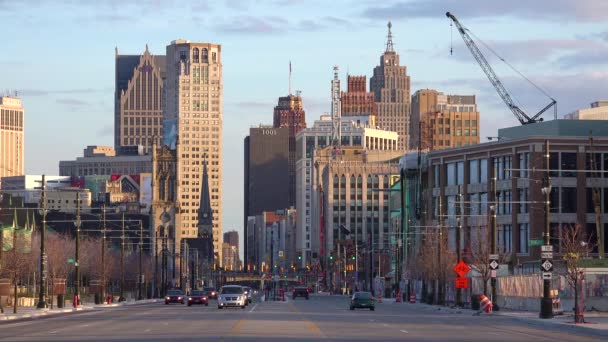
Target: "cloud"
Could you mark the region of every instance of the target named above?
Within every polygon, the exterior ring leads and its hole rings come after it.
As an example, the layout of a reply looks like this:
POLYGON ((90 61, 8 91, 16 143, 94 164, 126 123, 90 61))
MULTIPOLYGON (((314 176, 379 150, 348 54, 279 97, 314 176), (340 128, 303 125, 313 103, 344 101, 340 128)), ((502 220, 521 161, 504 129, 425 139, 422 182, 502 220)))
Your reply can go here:
POLYGON ((80 107, 88 105, 89 104, 85 101, 77 99, 64 98, 62 99, 57 99, 56 102, 60 104, 72 107, 80 107))
POLYGON ((43 96, 60 95, 83 94, 88 94, 101 93, 111 91, 113 91, 113 88, 91 88, 75 89, 57 90, 29 89, 27 88, 19 90, 19 94, 23 96, 43 96))
POLYGON ((290 22, 283 17, 269 16, 264 17, 244 16, 231 18, 231 19, 220 24, 218 30, 223 33, 234 34, 282 34, 295 31, 304 32, 318 31, 326 29, 334 29, 337 27, 351 27, 352 23, 345 19, 334 17, 323 17, 317 20, 307 19, 299 21, 290 22))
POLYGON ((266 102, 248 101, 243 101, 239 102, 236 102, 231 105, 233 105, 239 107, 249 108, 258 109, 262 109, 273 108, 276 104, 266 102))
POLYGON ((444 17, 446 11, 452 11, 459 18, 472 18, 506 16, 520 17, 537 20, 586 21, 593 21, 598 22, 608 19, 608 1, 594 0, 537 0, 533 1, 525 0, 496 1, 480 0, 412 0, 410 1, 394 1, 387 5, 377 5, 376 1, 362 12, 364 17, 375 19, 384 19, 437 18, 444 17))
POLYGON ((114 133, 114 126, 111 124, 106 124, 97 130, 96 135, 97 133, 97 137, 112 137, 114 133))

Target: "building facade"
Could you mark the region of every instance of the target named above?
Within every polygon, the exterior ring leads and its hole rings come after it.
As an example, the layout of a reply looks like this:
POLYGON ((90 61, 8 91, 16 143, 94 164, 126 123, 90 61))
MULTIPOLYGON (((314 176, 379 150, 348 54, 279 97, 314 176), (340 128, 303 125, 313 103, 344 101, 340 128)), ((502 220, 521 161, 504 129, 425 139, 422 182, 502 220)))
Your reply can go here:
MULTIPOLYGON (((511 269, 516 268, 539 271, 540 248, 532 246, 531 241, 542 240, 545 228, 544 215, 545 196, 541 191, 546 169, 550 170, 550 232, 556 258, 560 258, 562 251, 560 241, 561 231, 577 224, 583 225, 587 236, 595 242, 600 235, 607 244, 608 216, 608 181, 602 174, 608 167, 603 158, 608 154, 608 123, 601 121, 584 121, 555 120, 499 130, 499 142, 479 144, 429 153, 425 195, 423 222, 419 226, 438 225, 438 217, 445 216, 444 224, 448 237, 448 247, 456 249, 455 239, 456 233, 455 211, 458 188, 462 189, 463 201, 468 204, 463 206, 463 243, 461 247, 465 254, 490 236, 489 221, 492 206, 496 207, 497 249, 511 269), (596 204, 601 207, 601 227, 596 227, 594 209, 596 204), (593 203, 593 188, 600 190, 600 203, 593 203), (549 146, 549 166, 545 165, 545 141, 549 146), (594 132, 592 149, 588 135, 590 130, 594 132)), ((420 230, 413 235, 425 233, 420 230)))
POLYGON ((284 210, 270 211, 263 212, 257 215, 248 217, 247 226, 247 234, 246 238, 248 241, 246 254, 248 257, 244 265, 245 269, 249 272, 262 272, 279 275, 284 275, 289 274, 294 275, 297 270, 296 259, 298 254, 295 248, 296 238, 295 234, 297 217, 295 209, 282 209, 284 210))
POLYGON ((608 120, 608 100, 598 101, 591 103, 590 108, 585 109, 581 109, 565 115, 563 119, 578 120, 608 120))
POLYGON ((75 177, 97 175, 128 175, 152 172, 152 154, 144 155, 143 153, 128 155, 117 155, 114 149, 106 146, 89 146, 84 150, 83 157, 78 157, 73 161, 59 161, 59 172, 60 176, 73 176, 75 177))
MULTIPOLYGON (((314 234, 312 229, 315 225, 311 215, 313 210, 312 195, 314 191, 312 178, 314 165, 313 159, 316 151, 331 145, 332 129, 332 123, 330 115, 325 115, 315 122, 313 126, 298 133, 296 140, 296 206, 298 218, 297 223, 296 251, 303 256, 299 267, 304 267, 311 262, 313 256, 314 234)), ((370 126, 351 121, 352 117, 341 117, 341 146, 351 146, 360 147, 372 153, 380 154, 384 151, 398 151, 398 137, 397 133, 383 130, 370 126)), ((315 253, 319 253, 317 247, 315 253)))
POLYGON ((420 124, 410 126, 412 148, 418 148, 418 140, 421 144, 421 150, 433 150, 477 144, 480 142, 479 133, 479 114, 476 104, 476 99, 474 95, 447 95, 432 89, 423 89, 416 92, 412 97, 412 122, 420 124))
POLYGON ((176 40, 167 46, 166 59, 165 105, 163 113, 164 123, 164 140, 172 149, 179 145, 177 152, 177 199, 179 203, 180 212, 176 235, 178 242, 183 237, 188 238, 197 236, 197 219, 202 182, 201 178, 204 158, 208 163, 211 207, 213 211, 213 240, 214 252, 221 263, 222 205, 222 98, 223 94, 221 46, 216 44, 191 42, 187 40, 176 40))
POLYGON ((119 55, 117 47, 115 51, 115 97, 114 134, 114 147, 118 150, 121 146, 136 145, 142 145, 146 153, 150 152, 153 143, 161 144, 163 134, 162 130, 163 124, 162 116, 163 100, 163 86, 165 75, 165 56, 155 56, 151 55, 146 44, 146 49, 142 55, 119 55))
POLYGON ((240 247, 239 240, 239 235, 237 231, 228 231, 230 232, 225 232, 223 235, 223 242, 230 244, 232 246, 236 247, 237 253, 239 250, 239 245, 240 247))
POLYGON ((398 133, 399 137, 398 149, 406 151, 409 147, 410 105, 410 78, 407 74, 407 70, 406 66, 401 66, 399 56, 395 51, 392 39, 391 24, 389 21, 388 28, 388 35, 385 52, 380 56, 380 64, 374 68, 373 75, 370 80, 370 89, 373 93, 377 108, 377 124, 380 128, 398 133))
MULTIPOLYGON (((341 116, 355 117, 360 116, 372 116, 375 120, 376 112, 376 105, 374 99, 374 92, 367 92, 367 81, 366 76, 354 76, 348 75, 347 82, 347 91, 341 93, 340 99, 341 101, 341 116)), ((374 126, 373 122, 367 124, 374 126)))
POLYGON ((289 156, 288 160, 289 166, 289 184, 288 191, 289 199, 288 206, 295 206, 295 165, 297 160, 295 150, 295 140, 297 133, 306 128, 305 112, 303 108, 302 96, 290 95, 284 97, 280 97, 277 106, 275 106, 273 116, 273 126, 276 128, 287 127, 289 130, 289 141, 288 145, 289 149, 289 156))
MULTIPOLYGON (((0 178, 10 176, 24 175, 24 154, 25 150, 24 129, 24 108, 20 99, 15 97, 7 96, 0 96, 0 178)), ((2 189, 2 184, 0 180, 0 189, 2 189)))

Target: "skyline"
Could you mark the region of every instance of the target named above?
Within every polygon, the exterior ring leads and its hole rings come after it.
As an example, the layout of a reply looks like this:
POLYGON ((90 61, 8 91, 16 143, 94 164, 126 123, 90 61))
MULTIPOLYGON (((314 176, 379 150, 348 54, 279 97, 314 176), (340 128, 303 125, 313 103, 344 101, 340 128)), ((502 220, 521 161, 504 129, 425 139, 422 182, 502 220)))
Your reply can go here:
MULTIPOLYGON (((5 54, 0 56, 0 89, 17 90, 25 108, 25 174, 58 174, 59 160, 75 160, 87 145, 113 145, 114 47, 122 54, 142 54, 147 43, 152 54, 165 54, 165 46, 177 38, 221 44, 224 57, 224 231, 236 229, 242 237, 243 141, 251 126, 272 123, 272 112, 278 97, 288 95, 289 62, 293 67, 293 89, 301 90, 309 126, 321 113, 330 111, 330 84, 333 66, 339 64, 344 85, 347 73, 370 77, 385 48, 388 20, 392 21, 393 41, 412 82, 412 95, 417 89, 432 88, 447 94, 474 94, 477 98, 481 124, 481 140, 496 135, 496 128, 519 125, 503 104, 445 16, 446 11, 452 11, 464 25, 528 77, 543 87, 558 101, 558 117, 580 108, 587 108, 591 102, 608 98, 605 91, 608 71, 602 70, 608 50, 608 30, 602 26, 602 20, 608 19, 608 4, 601 1, 539 1, 532 3, 517 0, 505 5, 478 0, 460 1, 388 1, 386 6, 378 7, 371 1, 339 1, 329 4, 319 1, 226 1, 215 3, 195 1, 182 8, 176 1, 106 1, 95 5, 74 0, 55 2, 35 0, 15 3, 0 0, 0 17, 7 27, 5 46, 5 54), (199 12, 214 18, 211 22, 200 20, 199 12), (186 19, 179 15, 189 10, 186 19), (451 41, 455 54, 450 56, 451 41), (289 19, 282 17, 288 11, 289 19)), ((514 95, 532 113, 549 103, 536 92, 529 94, 528 88, 516 89, 522 82, 489 57, 497 73, 514 95)))

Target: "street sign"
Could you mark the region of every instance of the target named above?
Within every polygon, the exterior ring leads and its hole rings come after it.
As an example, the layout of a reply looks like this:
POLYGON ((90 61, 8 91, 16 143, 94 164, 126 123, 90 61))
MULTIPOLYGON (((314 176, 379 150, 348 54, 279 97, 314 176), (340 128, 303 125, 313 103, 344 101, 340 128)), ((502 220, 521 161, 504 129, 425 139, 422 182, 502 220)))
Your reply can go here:
POLYGON ((74 263, 75 261, 75 259, 73 258, 68 258, 67 261, 67 263, 74 263))
POLYGON ((529 246, 539 246, 543 245, 543 239, 531 239, 533 240, 529 240, 529 246))
POLYGON ((541 258, 544 259, 553 259, 553 252, 541 252, 541 258))
POLYGON ((461 260, 453 269, 457 274, 459 277, 463 277, 469 272, 471 268, 465 263, 461 260))
POLYGON ((550 259, 544 259, 541 264, 542 269, 546 272, 551 272, 553 269, 553 265, 550 259))
POLYGON ((278 253, 279 258, 280 257, 283 257, 284 253, 281 249, 278 253))
POLYGON ((498 260, 498 254, 490 254, 489 257, 489 259, 494 260, 498 260))
POLYGON ((496 278, 497 276, 497 271, 495 270, 491 270, 491 278, 496 278))
POLYGON ((542 279, 545 280, 551 280, 552 278, 552 273, 550 272, 542 272, 542 279))
POLYGON ((552 252, 553 250, 553 246, 551 245, 542 245, 541 247, 541 251, 544 252, 552 252))
POLYGON ((455 285, 457 289, 464 289, 468 288, 468 278, 457 277, 455 281, 455 285))
POLYGON ((489 265, 491 270, 497 270, 499 267, 499 265, 497 261, 495 260, 491 260, 490 264, 489 265))

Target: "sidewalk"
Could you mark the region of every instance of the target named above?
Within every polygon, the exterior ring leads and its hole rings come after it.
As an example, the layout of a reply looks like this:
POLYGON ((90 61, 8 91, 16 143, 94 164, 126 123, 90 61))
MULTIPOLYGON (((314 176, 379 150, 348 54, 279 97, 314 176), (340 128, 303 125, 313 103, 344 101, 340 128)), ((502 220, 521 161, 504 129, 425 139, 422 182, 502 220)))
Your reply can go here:
MULTIPOLYGON (((585 323, 579 324, 574 324, 574 313, 566 312, 562 315, 557 315, 550 319, 541 319, 538 312, 526 311, 521 311, 506 309, 502 309, 499 311, 495 311, 490 314, 482 313, 481 316, 501 316, 524 320, 528 322, 534 322, 538 324, 553 324, 592 329, 599 330, 608 333, 608 312, 584 312, 585 323)), ((441 312, 451 314, 474 315, 479 312, 470 309, 450 307, 446 306, 430 305, 418 302, 413 304, 407 302, 403 303, 397 303, 394 298, 386 298, 381 305, 385 304, 402 305, 405 307, 414 308, 418 310, 441 312)))
POLYGON ((38 319, 63 314, 68 314, 83 311, 91 311, 97 309, 113 308, 128 305, 139 305, 153 303, 163 301, 160 299, 151 299, 147 300, 139 300, 141 301, 131 300, 119 303, 92 305, 81 305, 77 308, 73 308, 72 306, 68 306, 61 308, 54 307, 53 309, 48 308, 46 309, 37 309, 34 307, 18 307, 18 311, 15 315, 13 312, 13 307, 4 307, 4 314, 0 313, 0 323, 18 320, 38 319))

